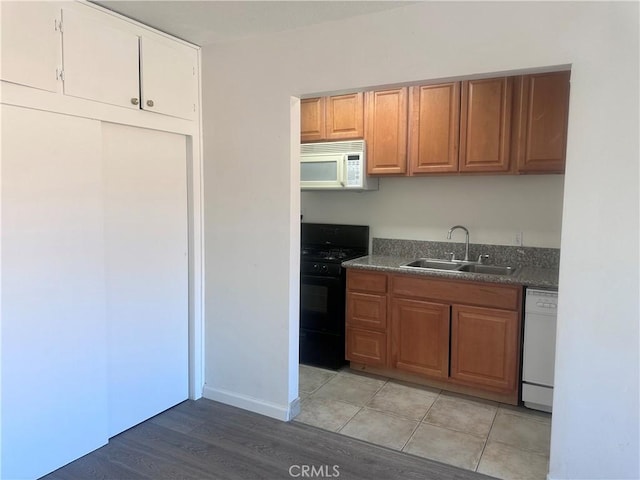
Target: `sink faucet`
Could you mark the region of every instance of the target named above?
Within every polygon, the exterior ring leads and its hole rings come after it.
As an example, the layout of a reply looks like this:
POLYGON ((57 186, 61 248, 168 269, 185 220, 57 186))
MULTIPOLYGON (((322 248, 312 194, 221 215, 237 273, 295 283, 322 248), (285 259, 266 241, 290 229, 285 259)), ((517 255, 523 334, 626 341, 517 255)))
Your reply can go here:
POLYGON ((461 225, 455 225, 457 226, 453 226, 448 232, 447 237, 450 241, 452 234, 452 232, 457 229, 461 229, 465 231, 466 235, 465 240, 465 252, 464 261, 469 261, 469 232, 467 228, 461 225))

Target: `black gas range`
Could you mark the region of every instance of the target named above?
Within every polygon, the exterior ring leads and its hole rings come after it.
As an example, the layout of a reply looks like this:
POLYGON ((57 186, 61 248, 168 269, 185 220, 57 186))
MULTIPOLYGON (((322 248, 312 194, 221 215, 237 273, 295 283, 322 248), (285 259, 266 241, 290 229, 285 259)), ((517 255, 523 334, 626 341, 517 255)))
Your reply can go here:
POLYGON ((337 369, 346 363, 345 356, 345 303, 346 275, 341 263, 347 260, 360 257, 368 254, 369 234, 369 226, 301 223, 301 274, 300 297, 300 362, 328 368, 337 369))

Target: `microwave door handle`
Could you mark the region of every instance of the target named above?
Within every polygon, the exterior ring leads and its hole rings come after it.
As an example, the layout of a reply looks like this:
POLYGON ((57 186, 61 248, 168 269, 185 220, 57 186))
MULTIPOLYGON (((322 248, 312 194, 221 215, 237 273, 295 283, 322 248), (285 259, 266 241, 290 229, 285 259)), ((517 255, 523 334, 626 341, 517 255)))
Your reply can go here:
POLYGON ((341 178, 340 183, 343 188, 346 187, 345 182, 346 175, 347 169, 346 160, 347 162, 347 155, 343 155, 342 160, 342 171, 340 177, 341 178))

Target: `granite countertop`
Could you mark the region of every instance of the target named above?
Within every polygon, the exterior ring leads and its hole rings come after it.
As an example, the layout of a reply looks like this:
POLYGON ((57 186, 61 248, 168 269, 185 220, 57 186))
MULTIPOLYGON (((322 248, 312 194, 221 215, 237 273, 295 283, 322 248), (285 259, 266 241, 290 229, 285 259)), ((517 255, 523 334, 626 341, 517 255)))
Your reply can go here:
POLYGON ((442 271, 414 268, 403 268, 399 265, 415 260, 415 257, 380 255, 375 254, 347 261, 342 264, 345 268, 364 269, 387 272, 463 280, 477 281, 553 289, 558 289, 558 269, 529 266, 521 266, 511 275, 496 275, 461 272, 442 271))

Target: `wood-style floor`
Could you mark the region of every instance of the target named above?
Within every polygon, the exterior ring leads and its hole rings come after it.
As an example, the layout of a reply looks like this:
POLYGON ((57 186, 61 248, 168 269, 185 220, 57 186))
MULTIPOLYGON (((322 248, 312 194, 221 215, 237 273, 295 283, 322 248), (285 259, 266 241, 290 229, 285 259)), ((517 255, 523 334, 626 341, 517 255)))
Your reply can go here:
POLYGON ((377 480, 395 479, 446 480, 450 479, 467 480, 492 478, 477 473, 395 451, 295 422, 287 423, 201 398, 197 401, 187 401, 111 439, 109 444, 42 478, 48 480, 83 480, 100 479, 123 480, 146 479, 160 480, 169 479, 276 479, 337 478, 345 480, 377 480))

